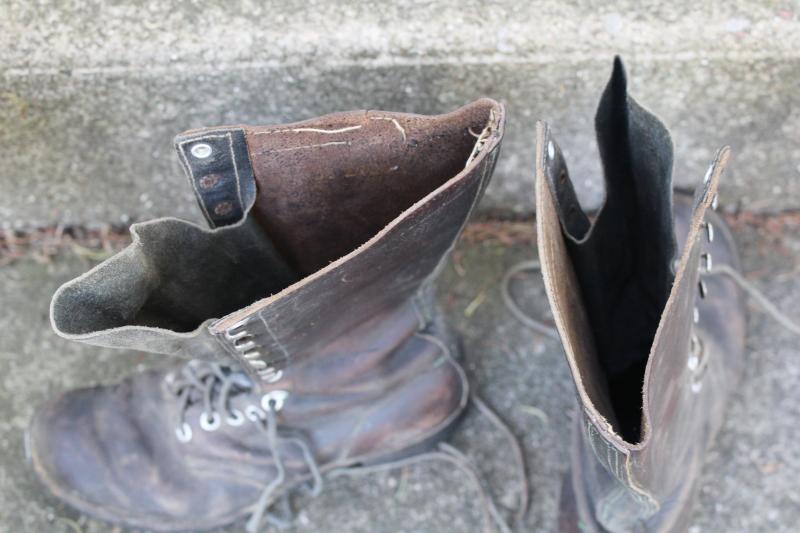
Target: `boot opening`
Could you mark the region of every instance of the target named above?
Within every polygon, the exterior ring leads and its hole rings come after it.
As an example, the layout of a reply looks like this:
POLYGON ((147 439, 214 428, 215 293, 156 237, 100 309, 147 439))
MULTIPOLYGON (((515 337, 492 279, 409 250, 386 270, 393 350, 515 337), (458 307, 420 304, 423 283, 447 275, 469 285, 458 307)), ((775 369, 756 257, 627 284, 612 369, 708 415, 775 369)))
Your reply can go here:
POLYGON ((368 111, 337 114, 294 125, 248 131, 248 143, 259 190, 255 204, 245 223, 210 231, 171 218, 136 225, 136 243, 89 273, 62 287, 53 298, 52 317, 54 328, 64 335, 81 335, 128 326, 147 326, 182 333, 192 332, 207 320, 222 317, 273 294, 356 249, 412 205, 461 172, 468 164, 479 139, 491 130, 500 114, 497 103, 482 99, 455 112, 434 117, 368 111))
POLYGON ((572 234, 567 246, 577 275, 613 413, 603 413, 627 442, 636 443, 641 440, 644 375, 653 341, 674 280, 672 263, 676 247, 673 229, 672 200, 672 144, 667 130, 657 118, 642 108, 627 94, 625 73, 621 62, 617 58, 612 77, 599 103, 595 124, 606 183, 606 201, 592 225, 571 224, 572 228, 586 229, 584 234, 572 234))
POLYGON ((497 104, 490 100, 480 100, 451 113, 437 117, 375 111, 363 111, 335 114, 292 125, 251 131, 248 136, 251 158, 258 185, 258 194, 253 210, 254 216, 282 254, 300 275, 308 275, 350 252, 369 239, 405 210, 464 169, 479 137, 489 124, 497 104))
POLYGON ((276 253, 259 228, 250 222, 243 225, 212 232, 177 219, 160 219, 134 226, 134 243, 111 259, 102 263, 88 273, 61 287, 53 297, 51 317, 55 329, 62 334, 79 335, 128 326, 145 326, 180 332, 191 332, 210 318, 220 317, 259 298, 279 291, 296 280, 296 276, 276 253))

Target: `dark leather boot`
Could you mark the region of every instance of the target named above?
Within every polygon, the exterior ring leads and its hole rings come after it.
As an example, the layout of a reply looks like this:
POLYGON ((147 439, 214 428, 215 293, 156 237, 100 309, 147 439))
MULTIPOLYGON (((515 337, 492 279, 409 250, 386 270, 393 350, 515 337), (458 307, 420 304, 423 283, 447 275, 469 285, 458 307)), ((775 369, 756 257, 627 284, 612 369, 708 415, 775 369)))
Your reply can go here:
POLYGON ((58 290, 52 302, 52 323, 60 336, 92 344, 164 353, 194 360, 131 376, 116 385, 69 391, 39 409, 31 425, 27 447, 35 472, 52 492, 82 512, 113 522, 162 531, 210 529, 250 515, 250 530, 263 519, 279 521, 278 510, 292 491, 304 487, 316 492, 326 472, 398 459, 431 447, 453 428, 469 399, 464 373, 454 358, 457 350, 431 303, 430 284, 490 179, 503 134, 504 110, 497 102, 482 99, 451 114, 431 117, 370 111, 335 114, 295 124, 272 127, 241 126, 192 131, 177 137, 177 148, 212 230, 169 217, 132 226, 132 245, 58 290))
POLYGON ((578 394, 579 406, 573 434, 571 471, 564 485, 559 525, 560 531, 681 531, 687 529, 698 477, 707 449, 721 423, 731 389, 736 385, 744 364, 745 317, 741 290, 726 276, 706 274, 712 264, 739 267, 733 240, 722 219, 714 212, 719 178, 730 155, 727 147, 719 152, 694 197, 673 192, 671 179, 673 150, 669 135, 662 123, 627 95, 625 73, 618 59, 596 115, 597 135, 605 174, 606 200, 595 220, 589 220, 577 203, 562 155, 545 123, 537 125, 536 180, 539 255, 547 292, 578 394))

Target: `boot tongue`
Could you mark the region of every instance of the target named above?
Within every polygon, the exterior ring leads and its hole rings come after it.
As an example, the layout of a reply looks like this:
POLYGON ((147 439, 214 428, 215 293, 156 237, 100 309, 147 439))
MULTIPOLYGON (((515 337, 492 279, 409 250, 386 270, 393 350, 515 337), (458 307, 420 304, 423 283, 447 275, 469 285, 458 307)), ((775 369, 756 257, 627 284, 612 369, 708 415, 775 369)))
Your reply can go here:
POLYGON ((601 365, 605 372, 614 409, 620 423, 622 436, 632 442, 638 441, 641 427, 642 391, 645 369, 655 334, 674 279, 672 264, 676 249, 673 225, 672 198, 672 177, 673 147, 668 131, 658 119, 638 105, 627 93, 625 71, 620 59, 616 57, 612 76, 602 96, 595 119, 595 124, 605 177, 606 200, 592 227, 572 225, 587 230, 584 234, 572 235, 567 241, 593 332, 601 365))

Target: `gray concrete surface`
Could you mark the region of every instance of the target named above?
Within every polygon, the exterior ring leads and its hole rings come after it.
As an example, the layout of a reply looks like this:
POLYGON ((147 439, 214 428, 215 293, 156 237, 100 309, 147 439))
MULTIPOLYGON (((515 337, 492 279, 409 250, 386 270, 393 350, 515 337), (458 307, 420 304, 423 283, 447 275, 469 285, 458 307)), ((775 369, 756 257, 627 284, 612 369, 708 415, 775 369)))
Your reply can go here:
MULTIPOLYGON (((440 284, 440 299, 455 327, 463 334, 466 348, 465 365, 477 391, 506 418, 525 447, 533 499, 527 522, 527 531, 553 530, 560 480, 567 464, 567 429, 575 395, 559 345, 519 325, 501 304, 497 285, 508 266, 535 256, 529 226, 486 223, 470 226, 440 284)), ((23 460, 23 432, 36 405, 65 388, 115 381, 129 372, 160 362, 156 356, 125 354, 69 343, 54 336, 48 325, 48 302, 56 286, 94 265, 83 248, 50 256, 35 249, 0 268, 0 381, 0 530, 18 532, 106 532, 109 526, 75 514, 42 491, 23 460)), ((795 532, 800 513, 800 366, 798 340, 755 311, 749 319, 749 363, 743 383, 731 401, 728 418, 705 468, 690 532, 795 532)), ((479 531, 480 520, 475 497, 464 477, 448 465, 427 464, 354 480, 331 480, 321 496, 304 504, 294 531, 395 533, 402 532, 479 531)), ((800 220, 799 216, 765 217, 739 215, 735 230, 749 277, 780 307, 799 320, 796 303, 800 297, 800 220)), ((507 444, 494 428, 478 415, 471 412, 453 439, 479 465, 498 501, 507 507, 513 500, 516 479, 509 465, 507 444)), ((533 275, 516 280, 513 289, 529 312, 548 316, 540 279, 533 275)))
POLYGON ((602 195, 592 129, 593 111, 616 52, 627 60, 633 94, 668 123, 676 144, 676 178, 683 185, 698 182, 718 145, 731 144, 735 154, 722 202, 764 212, 800 207, 800 14, 797 2, 754 0, 596 3, 583 0, 398 2, 348 1, 139 2, 135 4, 79 0, 9 0, 0 9, 0 225, 26 227, 44 224, 114 222, 164 215, 198 216, 171 149, 173 134, 192 127, 230 123, 271 123, 293 121, 341 109, 372 108, 425 113, 446 112, 479 96, 491 96, 509 104, 508 138, 483 210, 532 212, 531 144, 535 119, 548 119, 563 146, 586 207, 596 207, 602 195))

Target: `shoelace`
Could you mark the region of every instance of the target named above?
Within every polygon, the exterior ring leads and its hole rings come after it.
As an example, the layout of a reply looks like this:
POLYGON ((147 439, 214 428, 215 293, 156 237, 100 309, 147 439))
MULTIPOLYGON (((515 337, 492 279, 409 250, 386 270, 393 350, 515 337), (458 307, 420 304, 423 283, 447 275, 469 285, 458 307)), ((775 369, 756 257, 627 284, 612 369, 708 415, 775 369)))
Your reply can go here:
POLYGON ((263 520, 281 529, 288 527, 293 521, 293 515, 289 500, 289 493, 285 492, 280 500, 283 511, 282 516, 270 510, 275 503, 274 494, 281 486, 285 479, 285 471, 280 450, 281 441, 297 446, 300 450, 312 476, 312 485, 300 485, 313 497, 319 495, 323 488, 323 479, 318 464, 305 440, 296 436, 281 436, 278 431, 277 417, 274 410, 266 410, 264 419, 257 426, 266 436, 268 444, 278 470, 278 475, 266 486, 254 507, 245 529, 250 533, 258 531, 263 520))
POLYGON ((167 383, 179 402, 176 434, 181 442, 187 442, 192 439, 191 428, 185 421, 186 413, 190 406, 196 403, 202 403, 201 426, 217 428, 221 422, 221 414, 225 415, 227 422, 231 425, 240 425, 244 420, 241 412, 230 409, 229 400, 232 393, 249 392, 252 386, 246 375, 221 365, 202 361, 191 361, 180 369, 177 376, 170 373, 167 377, 167 383))
MULTIPOLYGON (((512 529, 506 522, 485 485, 481 475, 470 459, 462 452, 446 442, 440 442, 434 450, 420 453, 393 461, 384 462, 373 465, 338 468, 330 471, 327 475, 332 478, 345 476, 356 477, 434 461, 441 461, 454 465, 466 474, 480 501, 484 532, 511 533, 512 529)), ((470 397, 470 401, 489 422, 501 431, 511 445, 516 466, 516 471, 520 474, 519 500, 515 516, 515 526, 521 529, 529 504, 529 487, 523 450, 521 444, 505 422, 479 397, 473 393, 470 397)), ((418 332, 414 334, 438 346, 444 358, 455 362, 449 347, 440 339, 432 335, 418 332)))
POLYGON ((387 471, 432 461, 442 461, 453 465, 460 469, 466 475, 478 494, 483 518, 483 530, 488 532, 511 533, 512 529, 507 525, 492 498, 489 494, 482 481, 481 476, 470 460, 458 449, 444 442, 440 442, 434 451, 423 452, 412 456, 394 461, 369 466, 353 467, 331 471, 329 476, 333 478, 344 476, 354 477, 387 471))
POLYGON ((242 424, 246 418, 265 434, 266 442, 275 464, 276 475, 265 487, 253 508, 246 526, 248 532, 255 533, 264 521, 278 528, 286 528, 293 520, 288 491, 276 500, 274 495, 287 479, 281 447, 291 445, 298 448, 312 478, 310 486, 301 484, 313 498, 322 491, 323 481, 319 466, 305 439, 279 430, 276 412, 282 407, 283 396, 268 393, 262 397, 261 405, 250 404, 243 413, 229 407, 230 396, 252 392, 252 383, 244 373, 219 364, 202 361, 191 361, 181 368, 177 377, 168 378, 168 383, 179 402, 176 435, 183 443, 191 439, 191 430, 185 419, 186 411, 195 403, 202 403, 201 427, 215 429, 219 427, 223 414, 229 425, 237 426, 242 424), (279 505, 281 512, 273 512, 273 507, 279 505))
MULTIPOLYGON (((265 487, 253 508, 245 529, 250 533, 257 533, 263 521, 282 530, 292 524, 294 516, 289 499, 290 492, 275 496, 287 479, 280 445, 291 444, 299 448, 312 476, 312 482, 306 491, 313 497, 319 494, 323 487, 323 476, 307 442, 299 436, 286 435, 279 431, 275 407, 262 409, 254 405, 247 406, 244 417, 229 405, 230 397, 237 394, 251 392, 252 384, 244 373, 219 364, 202 361, 191 361, 182 367, 177 376, 168 377, 168 383, 179 402, 176 434, 179 440, 191 439, 191 430, 185 419, 186 412, 191 405, 200 402, 203 406, 200 424, 219 424, 223 413, 227 422, 248 419, 264 433, 277 470, 276 476, 265 487)), ((328 477, 357 476, 438 460, 453 464, 466 474, 479 496, 483 521, 483 530, 489 532, 509 533, 513 530, 506 523, 472 462, 460 451, 451 445, 441 442, 434 451, 424 452, 402 459, 369 466, 354 466, 337 468, 327 473, 328 477)), ((501 431, 511 444, 517 471, 520 475, 519 502, 515 517, 515 526, 520 527, 529 506, 529 488, 522 447, 507 425, 483 400, 474 394, 469 398, 483 416, 501 431)), ((435 344, 440 350, 444 358, 454 361, 451 351, 445 343, 433 335, 417 332, 417 336, 435 344)))
MULTIPOLYGON (((519 321, 533 330, 548 337, 558 340, 559 336, 556 328, 530 316, 520 309, 513 297, 511 291, 511 283, 516 276, 524 272, 537 272, 541 270, 541 266, 539 260, 531 260, 518 263, 507 271, 501 283, 501 292, 504 304, 519 321)), ((727 265, 719 265, 700 272, 701 277, 712 275, 723 275, 727 276, 742 289, 759 305, 761 309, 773 318, 779 324, 796 335, 800 335, 800 324, 793 321, 785 314, 777 308, 771 300, 753 284, 742 276, 739 272, 727 265)))

